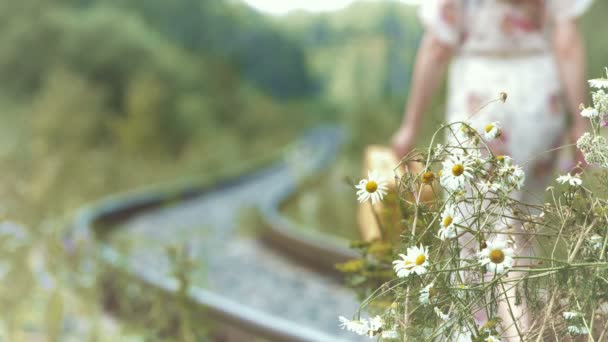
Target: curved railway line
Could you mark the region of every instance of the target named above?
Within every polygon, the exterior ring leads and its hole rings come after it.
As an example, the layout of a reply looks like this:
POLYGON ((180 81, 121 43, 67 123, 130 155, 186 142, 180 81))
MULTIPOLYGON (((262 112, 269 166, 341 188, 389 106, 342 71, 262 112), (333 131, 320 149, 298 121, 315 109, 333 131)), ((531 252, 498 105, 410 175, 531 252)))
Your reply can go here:
MULTIPOLYGON (((280 204, 295 192, 300 178, 313 175, 331 164, 338 152, 342 136, 336 128, 326 127, 311 131, 295 144, 286 157, 258 171, 212 185, 186 184, 151 190, 106 199, 80 210, 74 221, 74 236, 94 240, 102 260, 113 272, 127 276, 130 280, 170 298, 178 292, 178 283, 171 275, 171 266, 166 255, 167 246, 186 243, 195 256, 197 268, 192 277, 192 284, 187 295, 195 310, 201 310, 212 323, 217 341, 252 341, 258 339, 274 341, 359 341, 357 337, 339 329, 337 315, 356 311, 358 303, 353 293, 341 285, 334 264, 357 256, 347 248, 347 243, 334 237, 295 228, 294 223, 279 213, 280 204), (238 228, 239 212, 246 207, 256 207, 268 228, 258 234, 242 234, 238 228), (127 251, 119 246, 129 244, 127 251)), ((114 275, 110 275, 105 281, 110 292, 114 275)), ((120 295, 120 289, 114 289, 112 296, 120 295)), ((138 300, 129 295, 127 300, 138 300)))

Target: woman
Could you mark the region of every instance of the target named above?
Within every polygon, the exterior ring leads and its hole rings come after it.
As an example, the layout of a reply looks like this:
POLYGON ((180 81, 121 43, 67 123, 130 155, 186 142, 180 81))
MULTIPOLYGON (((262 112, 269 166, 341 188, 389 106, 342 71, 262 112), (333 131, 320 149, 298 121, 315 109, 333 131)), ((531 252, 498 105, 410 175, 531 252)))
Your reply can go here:
MULTIPOLYGON (((491 146, 496 153, 510 155, 515 162, 524 166, 527 175, 526 194, 520 194, 523 202, 534 202, 534 198, 525 198, 531 194, 542 195, 556 155, 544 152, 561 145, 567 127, 565 113, 570 113, 572 118, 568 133, 570 142, 575 143, 585 130, 587 124, 579 114, 579 106, 586 100, 585 73, 585 52, 576 19, 590 7, 592 0, 424 0, 419 14, 426 29, 416 60, 410 96, 405 111, 403 123, 393 138, 393 147, 397 155, 404 156, 412 148, 430 99, 442 80, 445 69, 450 61, 447 108, 447 122, 469 121, 478 129, 495 120, 502 124, 501 144, 491 146), (508 93, 507 103, 488 106, 470 118, 484 104, 499 97, 500 92, 508 93)), ((513 305, 519 329, 527 330, 530 320, 524 303, 513 305)), ((518 336, 509 314, 503 310, 500 314, 503 321, 505 338, 518 336)), ((531 248, 518 242, 520 255, 531 253, 531 248)), ((479 324, 485 323, 483 313, 476 315, 479 324)), ((577 160, 582 161, 581 155, 577 153, 577 160)))

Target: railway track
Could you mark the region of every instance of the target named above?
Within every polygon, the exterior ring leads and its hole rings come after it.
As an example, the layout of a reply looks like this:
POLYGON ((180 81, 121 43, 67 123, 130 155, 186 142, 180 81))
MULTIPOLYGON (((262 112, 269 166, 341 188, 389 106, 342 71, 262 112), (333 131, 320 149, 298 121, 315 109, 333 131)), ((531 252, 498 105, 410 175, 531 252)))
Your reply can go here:
MULTIPOLYGON (((342 286, 332 265, 356 256, 347 246, 347 242, 333 237, 298 229, 277 210, 282 202, 296 191, 299 179, 318 173, 335 159, 342 137, 338 129, 327 127, 312 130, 293 146, 285 157, 258 171, 207 186, 193 183, 145 191, 107 199, 80 210, 74 222, 74 236, 94 240, 102 261, 117 273, 170 299, 179 291, 166 252, 167 246, 186 244, 195 257, 197 268, 192 274, 188 298, 194 309, 199 310, 212 322, 215 338, 227 341, 245 341, 259 339, 274 341, 359 341, 357 337, 338 329, 337 315, 356 311, 358 303, 353 293, 342 286), (259 234, 242 234, 239 229, 238 214, 246 207, 257 208, 267 228, 259 234)), ((114 274, 105 280, 109 292, 114 274)), ((111 296, 119 296, 121 288, 114 288, 111 296)), ((126 300, 138 300, 128 296, 126 300)))

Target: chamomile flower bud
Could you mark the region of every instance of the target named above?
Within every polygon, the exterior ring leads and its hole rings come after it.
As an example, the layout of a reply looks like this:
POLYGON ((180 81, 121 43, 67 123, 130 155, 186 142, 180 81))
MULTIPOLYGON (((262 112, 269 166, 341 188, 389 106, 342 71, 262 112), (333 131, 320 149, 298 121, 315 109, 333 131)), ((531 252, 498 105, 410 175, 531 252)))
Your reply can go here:
POLYGON ((500 100, 504 103, 506 102, 508 98, 508 94, 505 92, 500 92, 499 96, 500 100))
POLYGON ((427 184, 431 184, 435 181, 436 177, 435 173, 431 172, 433 171, 429 171, 422 174, 421 179, 422 183, 427 184))

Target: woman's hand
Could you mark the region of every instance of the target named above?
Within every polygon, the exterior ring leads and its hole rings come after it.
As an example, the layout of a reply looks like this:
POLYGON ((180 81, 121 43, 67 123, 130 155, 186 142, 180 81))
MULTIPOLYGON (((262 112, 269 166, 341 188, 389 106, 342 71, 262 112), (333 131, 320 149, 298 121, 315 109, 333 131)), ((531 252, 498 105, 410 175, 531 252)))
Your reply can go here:
POLYGON ((394 135, 392 141, 393 149, 397 157, 401 158, 411 151, 414 146, 415 139, 422 123, 422 116, 426 109, 434 92, 439 86, 443 77, 445 69, 451 58, 453 53, 453 47, 440 40, 431 32, 426 32, 422 40, 417 55, 413 70, 413 74, 409 97, 401 127, 394 135))
POLYGON ((410 126, 403 126, 392 136, 392 147, 394 152, 399 159, 403 158, 406 155, 413 149, 416 137, 410 126))
MULTIPOLYGON (((580 105, 587 102, 585 75, 586 63, 586 53, 578 24, 576 20, 563 20, 556 23, 553 35, 553 44, 558 68, 565 92, 569 112, 571 113, 573 125, 569 133, 569 139, 570 143, 575 144, 580 136, 587 130, 587 120, 580 116, 580 105)), ((580 162, 580 167, 585 167, 586 163, 582 154, 577 148, 574 148, 573 155, 573 164, 575 165, 580 162)))

